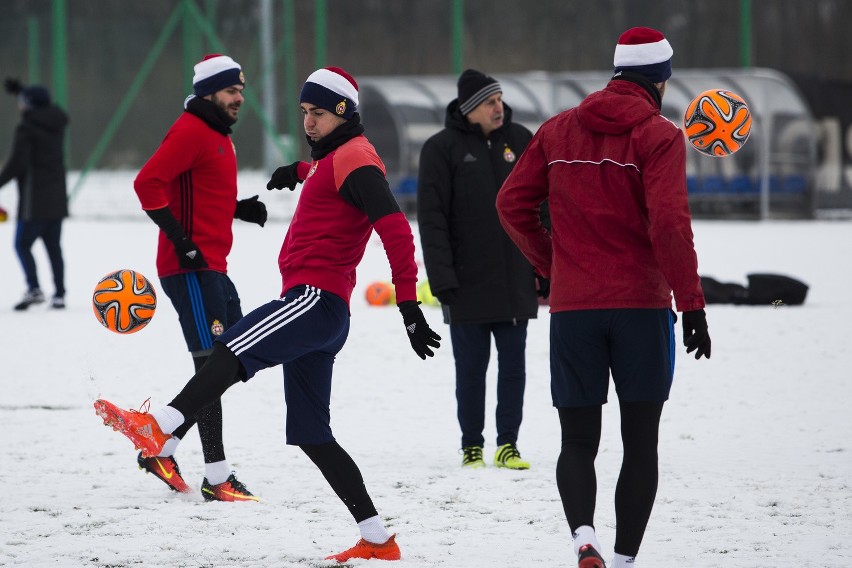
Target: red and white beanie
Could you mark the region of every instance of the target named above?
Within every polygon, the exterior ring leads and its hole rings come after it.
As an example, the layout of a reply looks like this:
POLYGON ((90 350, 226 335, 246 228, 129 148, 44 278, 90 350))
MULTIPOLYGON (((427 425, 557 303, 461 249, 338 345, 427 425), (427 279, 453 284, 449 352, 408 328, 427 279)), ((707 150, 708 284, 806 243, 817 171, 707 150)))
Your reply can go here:
POLYGON ((194 66, 193 88, 195 96, 203 97, 234 85, 245 85, 245 78, 240 66, 231 57, 220 54, 209 54, 194 66))
POLYGON ((358 96, 358 85, 354 78, 344 70, 338 67, 326 67, 315 71, 308 77, 301 91, 300 98, 300 103, 307 103, 315 105, 345 119, 349 120, 357 110, 359 101, 358 96))
POLYGON ((672 73, 671 61, 673 54, 673 49, 661 32, 647 27, 635 27, 628 30, 621 35, 615 50, 614 59, 614 73, 617 77, 622 71, 630 71, 638 73, 644 76, 654 83, 660 83, 668 80, 672 73))

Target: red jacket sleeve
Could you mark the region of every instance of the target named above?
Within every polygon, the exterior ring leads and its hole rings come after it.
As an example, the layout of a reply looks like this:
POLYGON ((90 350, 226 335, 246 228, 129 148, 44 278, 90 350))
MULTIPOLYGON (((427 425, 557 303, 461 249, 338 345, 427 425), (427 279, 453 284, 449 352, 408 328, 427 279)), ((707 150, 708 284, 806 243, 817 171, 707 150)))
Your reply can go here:
POLYGON ((414 257, 414 243, 410 224, 402 212, 397 212, 378 219, 373 226, 382 241, 392 272, 392 281, 395 286, 397 303, 410 300, 416 300, 417 267, 414 257))

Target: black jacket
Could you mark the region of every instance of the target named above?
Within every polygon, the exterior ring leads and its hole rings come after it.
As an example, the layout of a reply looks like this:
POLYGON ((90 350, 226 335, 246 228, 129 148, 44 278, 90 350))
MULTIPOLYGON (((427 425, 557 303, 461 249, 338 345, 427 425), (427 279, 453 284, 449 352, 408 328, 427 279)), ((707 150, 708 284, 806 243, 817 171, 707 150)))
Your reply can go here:
POLYGON ((12 179, 17 179, 19 192, 18 219, 24 221, 61 219, 68 216, 66 181, 63 147, 64 141, 64 131, 68 123, 66 112, 54 105, 26 110, 23 114, 21 121, 16 128, 11 155, 0 172, 0 188, 12 179))
POLYGON ((495 204, 498 191, 533 136, 528 129, 511 121, 512 111, 504 102, 504 124, 486 139, 480 127, 469 123, 458 110, 458 103, 455 99, 447 108, 445 128, 427 140, 421 150, 417 199, 417 212, 423 256, 430 287, 433 293, 458 288, 456 301, 450 306, 443 306, 445 323, 490 323, 537 318, 538 306, 533 268, 503 230, 498 218, 495 204))

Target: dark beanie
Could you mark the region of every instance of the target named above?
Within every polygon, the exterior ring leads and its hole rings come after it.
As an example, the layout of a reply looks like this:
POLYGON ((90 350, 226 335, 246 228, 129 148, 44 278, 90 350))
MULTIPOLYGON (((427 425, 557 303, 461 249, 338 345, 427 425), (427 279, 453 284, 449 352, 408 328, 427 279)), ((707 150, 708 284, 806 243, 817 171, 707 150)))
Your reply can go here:
POLYGON ((19 96, 24 105, 29 108, 36 108, 48 106, 51 100, 50 93, 46 87, 39 85, 34 85, 23 88, 19 96))
POLYGON ((458 80, 458 99, 459 109, 463 115, 467 115, 490 96, 503 91, 498 81, 492 77, 486 75, 479 71, 471 69, 467 69, 461 75, 458 80))

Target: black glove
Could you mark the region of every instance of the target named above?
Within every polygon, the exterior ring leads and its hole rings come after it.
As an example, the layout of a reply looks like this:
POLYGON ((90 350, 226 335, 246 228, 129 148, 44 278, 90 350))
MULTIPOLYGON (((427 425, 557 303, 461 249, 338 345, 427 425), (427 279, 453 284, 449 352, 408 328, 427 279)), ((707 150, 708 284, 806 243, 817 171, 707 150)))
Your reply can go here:
POLYGON ((702 355, 709 359, 711 355, 711 340, 708 331, 708 325, 706 319, 706 315, 703 309, 691 311, 685 311, 682 316, 683 334, 683 342, 688 354, 695 350, 695 360, 700 359, 702 355))
POLYGON ((457 301, 458 297, 458 288, 452 288, 437 292, 433 292, 433 294, 439 301, 443 305, 453 305, 457 301))
POLYGON ((292 191, 296 188, 294 187, 303 180, 299 178, 297 169, 300 162, 297 161, 287 166, 283 166, 276 169, 273 173, 267 185, 267 190, 276 189, 282 189, 285 187, 292 191))
POLYGON ((267 210, 265 204, 259 201, 259 195, 252 196, 254 197, 237 201, 234 218, 257 224, 263 227, 267 219, 267 210))
POLYGON ((22 83, 18 79, 14 78, 6 78, 4 81, 4 86, 7 93, 14 95, 18 95, 22 91, 23 87, 22 83))
POLYGON ((434 352, 429 347, 439 348, 441 337, 434 332, 428 325, 422 312, 419 306, 419 302, 410 300, 399 303, 398 307, 402 315, 411 345, 413 349, 421 359, 425 360, 427 356, 434 356, 434 352))
POLYGON ((537 285, 537 295, 544 299, 548 298, 550 293, 550 280, 539 275, 535 273, 535 277, 537 285))
POLYGON ((186 235, 181 238, 173 241, 174 248, 181 268, 193 270, 207 268, 208 265, 199 248, 186 235))

